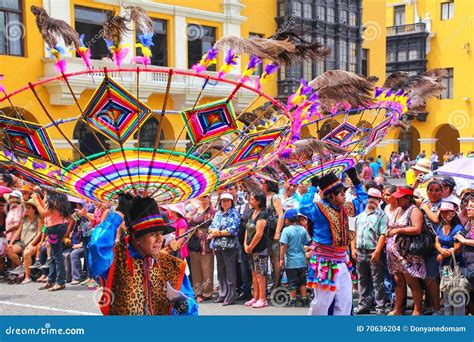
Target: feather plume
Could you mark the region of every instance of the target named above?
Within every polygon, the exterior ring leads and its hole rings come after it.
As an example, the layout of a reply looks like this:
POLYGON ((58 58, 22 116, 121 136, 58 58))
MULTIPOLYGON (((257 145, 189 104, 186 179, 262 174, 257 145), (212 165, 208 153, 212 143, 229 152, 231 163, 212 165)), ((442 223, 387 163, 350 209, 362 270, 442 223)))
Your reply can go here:
POLYGON ((294 178, 291 172, 286 163, 283 162, 280 158, 276 158, 272 163, 273 166, 288 179, 294 178))
POLYGON ((81 34, 80 37, 80 47, 76 49, 77 52, 83 60, 87 68, 87 69, 91 70, 91 52, 89 47, 84 44, 84 34, 81 34))
POLYGON ((110 42, 115 46, 118 47, 120 44, 124 35, 131 31, 130 30, 127 25, 130 21, 130 19, 122 16, 117 15, 116 16, 114 12, 108 11, 106 15, 106 19, 103 25, 103 29, 102 34, 103 38, 110 42))
POLYGON ((269 165, 266 166, 256 173, 257 177, 260 175, 264 178, 268 179, 275 182, 278 182, 283 179, 282 178, 280 174, 273 166, 269 165))
POLYGON ((432 69, 434 70, 429 70, 419 75, 410 76, 406 73, 398 72, 391 75, 387 79, 384 84, 384 88, 388 88, 393 92, 397 92, 401 91, 407 94, 410 99, 409 111, 414 114, 425 111, 426 101, 430 98, 439 96, 444 88, 442 82, 442 81, 447 75, 447 71, 444 69, 432 69))
POLYGON ((313 87, 317 92, 321 106, 321 110, 325 112, 330 112, 335 106, 339 106, 341 104, 349 104, 351 108, 357 108, 361 105, 367 105, 372 103, 372 91, 374 90, 375 82, 375 76, 368 79, 351 72, 340 70, 329 70, 318 76, 309 83, 309 86, 313 87))
POLYGON ((347 153, 347 150, 336 146, 330 143, 312 138, 308 138, 310 139, 305 139, 294 142, 295 148, 293 155, 296 159, 301 160, 312 160, 314 155, 320 156, 322 158, 329 155, 342 155, 347 153))
POLYGON ((257 122, 256 121, 258 117, 255 113, 251 112, 245 112, 239 116, 238 120, 248 126, 249 125, 255 122, 257 122))
POLYGON ((409 76, 407 72, 398 71, 391 74, 385 81, 382 87, 385 88, 396 90, 400 89, 407 80, 409 76))
POLYGON ((148 15, 146 11, 142 8, 138 6, 124 6, 124 10, 125 8, 129 13, 129 20, 133 21, 138 29, 143 33, 149 33, 153 32, 153 23, 151 19, 148 15))
POLYGON ((434 78, 439 82, 440 82, 449 75, 446 69, 436 68, 438 69, 432 69, 428 70, 421 75, 434 78))
POLYGON ((246 188, 247 192, 252 193, 262 192, 262 190, 260 184, 254 179, 250 177, 246 177, 248 178, 244 178, 242 181, 243 186, 246 188))
POLYGON ((283 40, 271 39, 256 37, 248 39, 231 36, 222 38, 214 44, 216 49, 221 50, 228 48, 232 48, 236 54, 240 54, 244 53, 257 56, 262 59, 268 59, 277 64, 289 66, 289 65, 307 60, 312 60, 318 58, 324 58, 330 52, 320 44, 316 42, 309 43, 298 37, 287 37, 283 40))
POLYGON ((64 21, 59 19, 54 19, 49 16, 44 8, 38 6, 32 5, 30 9, 36 18, 36 23, 39 30, 43 38, 47 45, 51 48, 58 46, 58 38, 62 38, 67 46, 74 46, 76 49, 80 47, 80 43, 79 34, 68 24, 64 21))
POLYGON ((273 39, 283 41, 288 41, 295 45, 295 53, 294 55, 286 53, 281 57, 290 61, 289 63, 292 64, 295 62, 310 61, 318 59, 324 59, 330 54, 330 49, 316 41, 311 42, 306 40, 303 38, 304 34, 303 32, 298 32, 291 30, 284 30, 277 33, 271 38, 273 39))
POLYGON ((229 136, 222 136, 211 142, 200 144, 193 152, 193 155, 199 155, 205 152, 207 152, 211 153, 214 151, 222 151, 227 152, 223 150, 229 150, 233 148, 232 141, 229 136))

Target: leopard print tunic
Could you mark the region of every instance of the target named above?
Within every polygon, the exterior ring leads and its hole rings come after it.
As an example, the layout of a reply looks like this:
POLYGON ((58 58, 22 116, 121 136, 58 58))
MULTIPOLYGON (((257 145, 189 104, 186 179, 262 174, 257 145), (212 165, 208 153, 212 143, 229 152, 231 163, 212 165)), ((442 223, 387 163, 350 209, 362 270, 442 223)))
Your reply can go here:
POLYGON ((114 261, 110 269, 105 288, 101 299, 99 303, 103 315, 171 315, 171 304, 166 295, 166 282, 169 281, 174 288, 179 290, 181 286, 184 275, 185 267, 185 262, 172 256, 162 253, 155 256, 156 260, 155 266, 150 267, 151 299, 152 313, 148 307, 145 288, 144 271, 145 261, 141 259, 130 258, 132 265, 127 264, 127 246, 122 243, 116 243, 114 250, 114 261))
MULTIPOLYGON (((333 241, 332 245, 336 247, 344 247, 348 246, 350 242, 353 238, 353 232, 350 231, 348 221, 347 219, 342 222, 341 221, 340 213, 336 210, 330 206, 320 202, 317 203, 320 210, 324 215, 328 221, 331 231, 333 241)), ((355 209, 353 204, 347 201, 344 205, 345 210, 347 210, 349 216, 354 217, 355 215, 355 209)))

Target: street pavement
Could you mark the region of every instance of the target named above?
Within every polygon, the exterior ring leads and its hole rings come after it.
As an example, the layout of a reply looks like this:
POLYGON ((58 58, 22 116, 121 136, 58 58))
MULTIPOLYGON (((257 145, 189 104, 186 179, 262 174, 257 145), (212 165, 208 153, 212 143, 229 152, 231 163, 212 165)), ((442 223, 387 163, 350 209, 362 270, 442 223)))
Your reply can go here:
MULTIPOLYGON (((95 291, 89 290, 84 286, 79 285, 75 286, 71 286, 67 284, 66 290, 55 292, 50 292, 37 289, 42 284, 36 283, 31 283, 23 285, 11 285, 0 280, 0 315, 101 315, 97 302, 100 296, 100 290, 95 291)), ((296 307, 281 307, 271 306, 261 309, 256 309, 244 306, 242 301, 234 305, 224 307, 211 302, 206 302, 199 305, 199 315, 307 315, 308 308, 296 307)))

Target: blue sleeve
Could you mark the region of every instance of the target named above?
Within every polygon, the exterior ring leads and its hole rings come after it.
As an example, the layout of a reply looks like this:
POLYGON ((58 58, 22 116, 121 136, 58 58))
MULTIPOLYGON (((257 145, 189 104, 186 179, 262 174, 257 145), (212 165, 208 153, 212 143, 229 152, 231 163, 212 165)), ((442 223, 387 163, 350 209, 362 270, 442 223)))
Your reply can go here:
POLYGON ((122 217, 115 212, 111 210, 104 221, 98 225, 96 227, 93 231, 91 236, 91 240, 88 246, 88 266, 92 275, 97 276, 102 276, 106 280, 107 275, 114 258, 114 254, 113 249, 117 231, 123 221, 122 217))
POLYGON ((300 197, 300 201, 299 212, 307 217, 313 222, 315 222, 317 217, 320 215, 320 211, 318 206, 315 204, 313 200, 316 193, 316 189, 314 186, 310 186, 307 193, 306 193, 300 197))
POLYGON ((363 184, 359 184, 354 186, 355 193, 356 197, 352 202, 354 206, 355 212, 355 216, 359 215, 359 214, 365 210, 367 204, 368 196, 362 185, 363 184))
POLYGON ((172 310, 172 315, 174 316, 178 315, 185 316, 197 316, 198 314, 198 305, 196 301, 195 302, 194 292, 187 275, 184 275, 183 281, 181 286, 181 290, 180 290, 187 299, 188 306, 188 310, 187 313, 181 314, 180 314, 173 309, 172 310))
POLYGON ((451 235, 454 237, 454 235, 456 235, 458 233, 463 231, 463 226, 459 224, 455 226, 452 231, 451 235))
POLYGON ((236 210, 232 210, 229 214, 230 214, 230 218, 228 227, 225 228, 229 233, 237 237, 240 224, 240 215, 236 210))
POLYGON ((216 229, 216 227, 219 221, 220 215, 220 211, 217 211, 215 214, 215 215, 211 223, 211 224, 208 229, 216 229))

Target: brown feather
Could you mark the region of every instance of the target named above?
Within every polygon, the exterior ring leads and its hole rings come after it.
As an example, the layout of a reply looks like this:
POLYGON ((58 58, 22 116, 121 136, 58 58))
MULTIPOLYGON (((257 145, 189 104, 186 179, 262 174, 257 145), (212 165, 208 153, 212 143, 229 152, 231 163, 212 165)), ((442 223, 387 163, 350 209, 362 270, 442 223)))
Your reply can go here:
POLYGON ((247 192, 252 193, 262 192, 262 190, 260 184, 254 179, 250 177, 246 177, 248 178, 244 178, 242 181, 243 186, 246 188, 247 192))
MULTIPOLYGON (((410 112, 416 113, 425 111, 426 101, 430 98, 439 96, 444 88, 442 81, 447 75, 447 71, 444 69, 434 69, 426 71, 422 74, 408 77, 407 74, 399 74, 394 76, 391 81, 387 80, 384 84, 384 88, 387 84, 392 91, 404 90, 410 98, 410 104, 409 106, 410 112)), ((393 73, 389 78, 390 79, 392 77, 393 73)))
POLYGON ((295 45, 295 53, 285 53, 280 57, 288 60, 287 66, 295 62, 310 61, 318 59, 324 59, 330 54, 330 49, 316 41, 309 42, 303 38, 304 34, 303 32, 298 32, 291 30, 284 30, 277 33, 271 38, 275 40, 288 41, 295 45))
POLYGON ((288 179, 294 178, 291 172, 286 163, 284 163, 280 158, 276 158, 272 163, 273 166, 288 179))
POLYGON ((400 72, 395 72, 390 75, 385 81, 382 87, 384 88, 395 89, 399 89, 400 85, 404 84, 408 78, 408 73, 399 71, 400 72))
POLYGON ((138 27, 142 33, 148 33, 153 32, 153 23, 151 19, 148 15, 146 11, 142 8, 138 6, 124 6, 125 9, 129 11, 129 16, 130 20, 134 21, 136 25, 136 27, 138 27))
POLYGON ((125 17, 116 15, 113 12, 109 11, 106 16, 106 20, 103 25, 103 29, 102 34, 103 38, 104 38, 111 42, 116 46, 120 44, 124 35, 131 31, 130 30, 127 25, 130 21, 130 19, 125 17))
POLYGON ((232 48, 235 53, 240 54, 245 53, 251 55, 255 55, 261 58, 270 60, 280 65, 284 65, 288 66, 294 63, 306 60, 312 60, 318 58, 324 58, 330 52, 320 44, 316 42, 307 43, 301 39, 297 43, 295 38, 293 43, 290 39, 282 40, 271 39, 256 37, 248 39, 231 36, 222 38, 214 44, 216 49, 221 50, 232 48))
POLYGON ((238 120, 248 126, 255 122, 257 121, 258 116, 252 112, 245 112, 239 116, 238 120))
POLYGON ((308 85, 316 89, 321 106, 320 110, 324 112, 330 112, 334 105, 346 102, 350 104, 352 108, 356 108, 360 105, 369 104, 372 102, 372 93, 376 81, 374 75, 369 79, 351 72, 340 70, 330 70, 323 73, 310 82, 308 85))
POLYGON ((66 46, 73 46, 76 48, 80 48, 80 43, 79 34, 68 24, 63 20, 51 18, 47 13, 45 9, 41 7, 32 5, 30 9, 36 18, 36 23, 39 30, 44 40, 49 47, 53 48, 58 45, 58 39, 59 37, 63 39, 66 46))
POLYGON ((432 69, 428 70, 421 75, 425 76, 432 77, 436 79, 438 81, 440 81, 448 76, 448 73, 446 69, 436 68, 438 69, 432 69))
POLYGON ((307 139, 303 139, 295 142, 294 144, 296 148, 292 155, 299 160, 312 160, 314 154, 322 158, 326 156, 346 154, 347 150, 336 146, 330 143, 312 138, 307 139))

